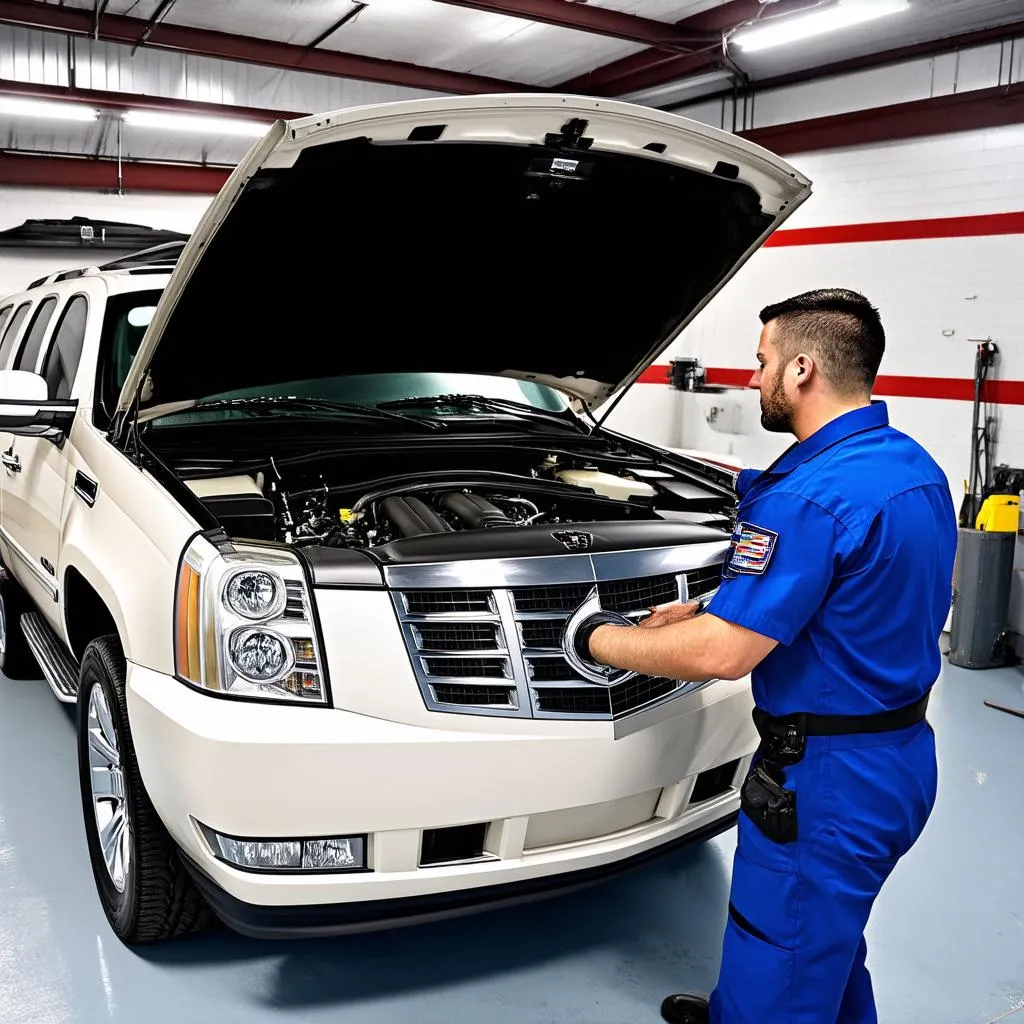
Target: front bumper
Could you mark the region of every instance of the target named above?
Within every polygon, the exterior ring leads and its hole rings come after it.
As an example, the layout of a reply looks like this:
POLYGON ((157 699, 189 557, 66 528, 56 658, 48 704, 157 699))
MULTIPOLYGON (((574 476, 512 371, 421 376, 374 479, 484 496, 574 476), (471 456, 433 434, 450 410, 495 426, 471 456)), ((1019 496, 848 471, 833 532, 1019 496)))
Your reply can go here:
POLYGON ((196 864, 186 857, 185 863, 207 902, 222 921, 234 930, 249 937, 261 939, 326 937, 436 921, 468 913, 511 906, 576 890, 606 880, 678 849, 706 841, 734 826, 740 812, 734 811, 672 841, 647 851, 601 866, 491 886, 396 899, 298 906, 258 906, 238 900, 219 886, 196 864))
POLYGON ((256 935, 315 934, 372 927, 536 895, 540 891, 581 884, 683 842, 697 840, 731 825, 738 808, 738 786, 756 744, 748 682, 720 682, 620 723, 486 719, 436 714, 428 726, 403 724, 341 710, 269 706, 206 696, 152 670, 128 665, 128 709, 137 757, 149 797, 219 915, 238 930, 256 935), (196 821, 227 835, 266 839, 367 834, 370 871, 350 874, 270 874, 239 870, 215 858, 198 831, 196 821), (423 831, 486 822, 486 856, 469 861, 421 867, 423 831), (728 764, 715 796, 694 799, 697 776, 728 764))

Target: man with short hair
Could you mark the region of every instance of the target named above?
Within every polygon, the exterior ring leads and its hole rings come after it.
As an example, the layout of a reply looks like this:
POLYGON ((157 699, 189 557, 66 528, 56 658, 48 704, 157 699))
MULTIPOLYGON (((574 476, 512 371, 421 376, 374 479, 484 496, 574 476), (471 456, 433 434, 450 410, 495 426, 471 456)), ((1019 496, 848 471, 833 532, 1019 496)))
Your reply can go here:
POLYGON ((720 978, 710 1000, 690 995, 669 996, 662 1005, 663 1019, 678 1024, 874 1024, 877 1020, 863 934, 874 900, 899 859, 914 845, 930 814, 937 790, 934 735, 924 716, 928 695, 940 671, 939 639, 949 610, 957 524, 947 480, 920 445, 889 426, 886 406, 869 398, 886 343, 878 311, 861 295, 841 288, 809 292, 765 309, 752 387, 760 389, 762 425, 769 431, 792 432, 798 440, 765 472, 743 471, 738 478, 739 512, 720 587, 703 615, 694 604, 662 606, 638 627, 612 624, 600 613, 584 621, 566 643, 590 662, 685 680, 752 677, 760 746, 741 792, 741 812, 720 978))

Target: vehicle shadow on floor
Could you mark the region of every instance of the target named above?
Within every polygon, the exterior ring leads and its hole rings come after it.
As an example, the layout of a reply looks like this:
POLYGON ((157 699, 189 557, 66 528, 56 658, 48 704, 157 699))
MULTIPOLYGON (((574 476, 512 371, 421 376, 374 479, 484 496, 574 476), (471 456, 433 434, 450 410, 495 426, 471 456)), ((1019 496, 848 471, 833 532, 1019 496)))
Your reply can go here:
POLYGON ((724 926, 729 878, 728 863, 719 847, 706 844, 672 853, 627 875, 559 896, 439 922, 328 939, 277 941, 248 940, 225 929, 187 941, 137 949, 137 956, 166 968, 256 960, 277 962, 264 968, 263 991, 249 996, 259 1002, 284 1007, 307 1007, 413 995, 501 976, 504 987, 518 972, 544 965, 554 969, 604 951, 619 971, 646 976, 642 986, 671 992, 684 980, 705 988, 713 984, 724 926))

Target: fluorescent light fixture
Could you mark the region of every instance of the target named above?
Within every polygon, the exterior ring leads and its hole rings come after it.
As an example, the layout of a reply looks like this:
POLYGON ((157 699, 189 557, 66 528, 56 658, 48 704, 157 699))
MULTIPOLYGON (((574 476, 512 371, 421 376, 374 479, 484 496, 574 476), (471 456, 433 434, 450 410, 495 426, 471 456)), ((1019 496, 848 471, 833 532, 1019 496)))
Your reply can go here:
POLYGON ((129 110, 123 115, 126 124, 163 130, 217 134, 258 138, 266 134, 270 124, 265 124, 226 117, 214 117, 146 110, 129 110))
POLYGON ((0 115, 84 122, 96 121, 99 112, 94 108, 76 103, 6 97, 0 97, 0 115))
POLYGON ((858 25, 881 17, 906 11, 911 7, 910 0, 840 0, 834 5, 823 9, 786 16, 780 16, 740 29, 729 40, 746 53, 759 52, 773 47, 803 40, 858 25))
POLYGON ((732 77, 731 71, 725 69, 676 80, 667 84, 623 95, 619 99, 630 102, 654 106, 659 103, 672 102, 683 97, 694 90, 730 81, 732 77))

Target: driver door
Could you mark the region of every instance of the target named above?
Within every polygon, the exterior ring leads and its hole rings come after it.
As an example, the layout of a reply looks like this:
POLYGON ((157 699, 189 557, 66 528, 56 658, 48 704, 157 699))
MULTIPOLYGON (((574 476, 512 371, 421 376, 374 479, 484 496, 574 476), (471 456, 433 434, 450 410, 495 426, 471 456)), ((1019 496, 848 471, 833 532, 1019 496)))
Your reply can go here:
MULTIPOLYGON (((57 568, 59 555, 61 515, 66 493, 67 464, 63 433, 38 422, 4 432, 4 395, 0 393, 0 528, 4 549, 4 561, 51 624, 59 625, 57 568)), ((17 371, 38 374, 52 362, 60 341, 66 349, 70 341, 83 337, 89 306, 84 295, 76 295, 65 304, 56 296, 46 296, 35 310, 13 367, 17 371)), ((50 406, 50 414, 61 401, 73 414, 74 404, 69 402, 69 386, 58 401, 56 375, 51 385, 38 376, 34 385, 42 402, 36 407, 50 406)))

